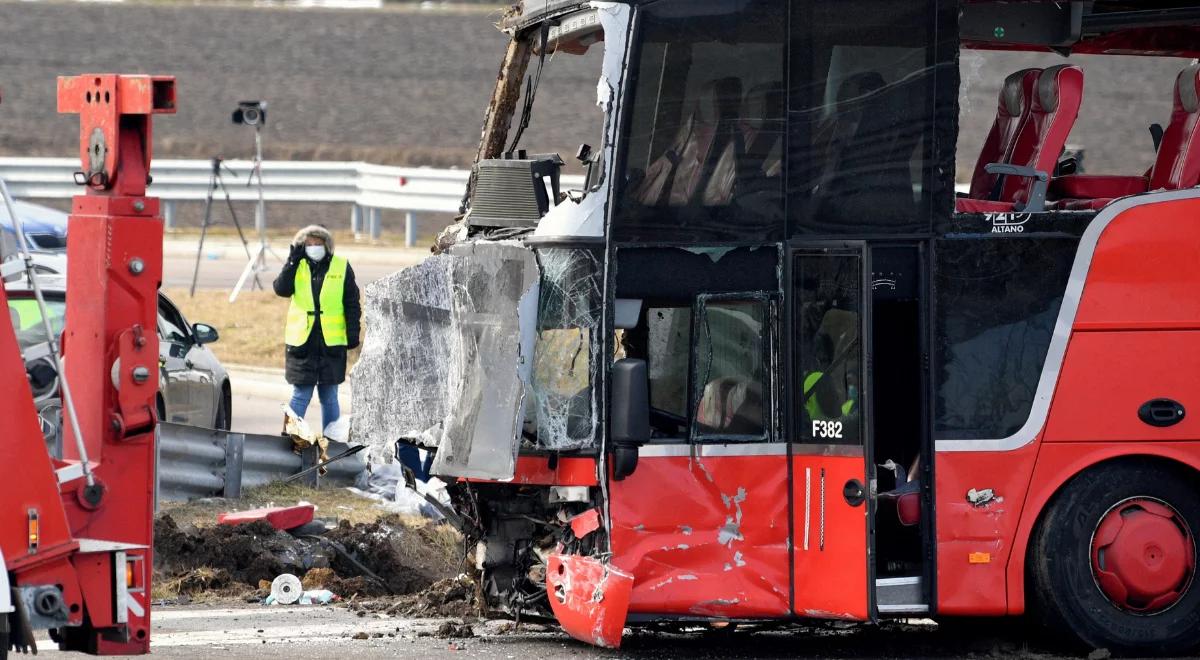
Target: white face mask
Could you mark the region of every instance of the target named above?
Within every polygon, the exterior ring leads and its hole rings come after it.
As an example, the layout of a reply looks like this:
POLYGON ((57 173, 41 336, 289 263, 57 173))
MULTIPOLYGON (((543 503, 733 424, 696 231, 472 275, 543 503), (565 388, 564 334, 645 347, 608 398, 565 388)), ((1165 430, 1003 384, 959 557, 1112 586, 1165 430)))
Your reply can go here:
POLYGON ((326 249, 324 245, 305 245, 305 252, 307 257, 315 262, 321 261, 326 255, 326 249))

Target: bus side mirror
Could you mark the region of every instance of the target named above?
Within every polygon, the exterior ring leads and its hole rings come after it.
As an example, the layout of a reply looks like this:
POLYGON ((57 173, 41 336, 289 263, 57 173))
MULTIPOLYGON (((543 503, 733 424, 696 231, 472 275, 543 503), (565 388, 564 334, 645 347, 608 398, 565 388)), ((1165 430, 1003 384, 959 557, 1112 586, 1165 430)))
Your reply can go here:
POLYGON ((638 460, 638 447, 650 439, 648 381, 646 361, 639 359, 625 358, 614 362, 612 369, 612 395, 610 433, 613 450, 613 479, 619 481, 635 472, 638 460))

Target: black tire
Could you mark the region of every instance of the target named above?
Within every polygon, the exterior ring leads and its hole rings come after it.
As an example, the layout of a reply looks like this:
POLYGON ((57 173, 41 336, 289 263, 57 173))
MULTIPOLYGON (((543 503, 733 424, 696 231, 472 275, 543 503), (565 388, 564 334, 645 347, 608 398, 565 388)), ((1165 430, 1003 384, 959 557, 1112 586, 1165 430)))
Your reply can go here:
POLYGON ((214 429, 229 431, 231 427, 231 394, 227 384, 222 387, 221 398, 217 408, 214 423, 214 429))
MULTIPOLYGON (((1050 631, 1072 631, 1083 644, 1120 653, 1181 655, 1200 646, 1200 585, 1195 584, 1196 531, 1200 530, 1200 499, 1194 486, 1165 463, 1141 460, 1106 463, 1077 476, 1055 497, 1031 541, 1027 563, 1030 581, 1030 602, 1035 614, 1050 631), (1119 604, 1102 591, 1093 568, 1093 537, 1101 521, 1116 516, 1127 525, 1123 511, 1146 516, 1139 508, 1142 502, 1166 504, 1172 511, 1171 528, 1181 528, 1180 538, 1190 538, 1192 569, 1179 584, 1180 595, 1171 605, 1131 612, 1130 603, 1119 604)), ((1187 557, 1187 551, 1173 555, 1187 557)))

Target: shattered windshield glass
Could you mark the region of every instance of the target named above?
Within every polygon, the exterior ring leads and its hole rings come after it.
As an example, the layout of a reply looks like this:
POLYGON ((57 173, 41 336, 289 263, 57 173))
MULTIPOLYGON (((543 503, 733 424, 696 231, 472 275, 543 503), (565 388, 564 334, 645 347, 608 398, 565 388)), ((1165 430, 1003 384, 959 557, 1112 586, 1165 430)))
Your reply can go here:
POLYGON ((538 250, 541 279, 539 291, 538 318, 532 381, 533 403, 532 416, 539 448, 559 450, 576 449, 592 445, 594 441, 597 403, 593 379, 598 367, 601 294, 599 282, 599 258, 589 249, 555 249, 538 250))

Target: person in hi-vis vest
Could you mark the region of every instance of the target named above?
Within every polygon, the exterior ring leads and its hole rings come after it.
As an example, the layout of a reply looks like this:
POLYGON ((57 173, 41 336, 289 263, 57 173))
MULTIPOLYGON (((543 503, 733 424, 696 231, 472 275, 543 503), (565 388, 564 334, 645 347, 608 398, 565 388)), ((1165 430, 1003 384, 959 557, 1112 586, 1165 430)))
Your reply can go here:
POLYGON ((333 237, 327 229, 318 225, 312 225, 300 230, 294 237, 287 261, 272 286, 278 296, 291 298, 285 325, 286 381, 295 387, 290 407, 300 417, 304 417, 316 387, 321 406, 322 425, 326 428, 340 417, 337 388, 346 379, 347 351, 358 346, 360 339, 360 295, 352 268, 344 257, 335 255, 333 237))

